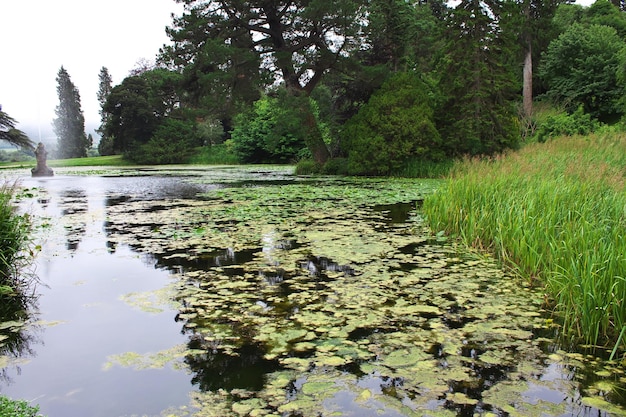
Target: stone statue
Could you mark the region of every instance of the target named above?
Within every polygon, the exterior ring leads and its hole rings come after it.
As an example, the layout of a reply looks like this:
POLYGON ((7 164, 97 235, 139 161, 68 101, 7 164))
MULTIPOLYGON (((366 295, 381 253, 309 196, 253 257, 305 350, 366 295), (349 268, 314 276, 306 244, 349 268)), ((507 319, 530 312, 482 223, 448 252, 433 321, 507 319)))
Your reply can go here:
POLYGON ((47 152, 44 145, 40 142, 35 150, 35 154, 37 162, 37 166, 31 170, 33 178, 34 177, 51 176, 55 175, 54 174, 53 170, 46 166, 47 152))

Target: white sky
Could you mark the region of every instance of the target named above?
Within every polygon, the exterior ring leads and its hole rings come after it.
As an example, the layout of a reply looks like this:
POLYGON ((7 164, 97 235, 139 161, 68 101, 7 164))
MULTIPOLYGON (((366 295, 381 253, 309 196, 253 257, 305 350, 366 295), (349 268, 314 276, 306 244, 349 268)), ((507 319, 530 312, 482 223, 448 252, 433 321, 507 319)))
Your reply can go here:
POLYGON ((1 41, 0 80, 0 103, 3 111, 18 121, 18 128, 25 131, 33 140, 38 141, 39 128, 44 142, 52 141, 51 124, 55 116, 54 111, 58 103, 56 76, 60 67, 64 66, 80 93, 82 108, 85 116, 87 132, 95 135, 93 131, 100 123, 99 108, 96 95, 99 85, 98 75, 103 66, 107 67, 115 85, 120 83, 140 59, 153 60, 161 46, 169 41, 164 28, 172 24, 171 13, 182 13, 182 6, 170 0, 0 0, 0 37, 1 41))
MULTIPOLYGON (((85 116, 87 133, 95 134, 93 130, 100 124, 99 107, 96 95, 99 85, 98 75, 102 66, 107 67, 115 85, 120 83, 140 59, 153 60, 160 47, 169 41, 164 28, 172 24, 171 13, 178 15, 182 12, 182 6, 170 0, 0 0, 0 33, 2 59, 0 63, 0 103, 3 111, 18 121, 17 127, 27 133, 35 141, 56 142, 51 127, 55 108, 58 104, 56 76, 60 67, 64 66, 80 93, 82 108, 85 116)), ((579 4, 588 5, 595 0, 577 0, 579 4)))

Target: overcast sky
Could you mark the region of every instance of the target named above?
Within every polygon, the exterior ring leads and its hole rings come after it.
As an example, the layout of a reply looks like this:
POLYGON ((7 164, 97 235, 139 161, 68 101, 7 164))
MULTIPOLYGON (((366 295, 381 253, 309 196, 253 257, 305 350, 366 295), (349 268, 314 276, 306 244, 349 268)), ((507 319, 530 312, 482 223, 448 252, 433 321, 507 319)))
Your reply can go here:
MULTIPOLYGON (((173 0, 110 0, 106 1, 86 0, 0 0, 0 36, 2 47, 2 59, 0 63, 0 103, 2 110, 18 121, 17 127, 25 132, 36 142, 40 140, 39 131, 44 142, 55 142, 50 124, 55 117, 54 110, 58 103, 56 76, 60 67, 64 66, 79 91, 88 135, 99 125, 98 103, 96 95, 99 85, 98 75, 103 66, 107 67, 115 85, 120 83, 140 59, 153 60, 161 46, 169 41, 164 28, 172 24, 171 13, 179 15, 183 8, 173 0)), ((577 3, 587 5, 594 0, 584 0, 577 3)))
POLYGON ((81 103, 87 124, 87 133, 94 134, 93 129, 99 125, 98 103, 96 95, 99 85, 98 75, 103 66, 107 67, 115 85, 120 83, 141 58, 153 60, 161 46, 169 41, 164 28, 172 24, 171 13, 181 14, 182 7, 173 0, 109 0, 105 1, 85 0, 2 0, 0 4, 0 37, 2 45, 0 67, 0 102, 3 111, 18 121, 17 127, 27 132, 33 140, 38 141, 38 125, 41 129, 43 141, 48 141, 55 109, 58 104, 56 77, 61 65, 67 70, 81 97, 81 103))

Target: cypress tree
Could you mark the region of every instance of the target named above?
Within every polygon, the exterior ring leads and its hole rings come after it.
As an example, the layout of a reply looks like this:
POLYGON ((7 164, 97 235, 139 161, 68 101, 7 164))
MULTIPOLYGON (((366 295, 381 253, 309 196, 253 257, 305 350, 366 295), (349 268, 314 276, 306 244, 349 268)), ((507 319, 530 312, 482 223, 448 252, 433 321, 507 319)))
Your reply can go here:
POLYGON ((85 133, 85 120, 81 107, 80 96, 68 73, 62 66, 57 75, 57 92, 59 100, 59 105, 55 108, 55 113, 57 117, 53 122, 55 134, 57 135, 57 156, 61 158, 87 157, 87 150, 90 145, 89 140, 85 133))
POLYGON ((112 78, 107 68, 103 66, 100 71, 99 76, 99 89, 97 93, 97 98, 100 105, 99 113, 101 118, 101 123, 96 132, 101 136, 98 148, 100 155, 108 155, 113 154, 113 139, 108 136, 106 130, 107 121, 111 118, 111 114, 105 110, 105 106, 107 99, 111 93, 112 89, 112 78))

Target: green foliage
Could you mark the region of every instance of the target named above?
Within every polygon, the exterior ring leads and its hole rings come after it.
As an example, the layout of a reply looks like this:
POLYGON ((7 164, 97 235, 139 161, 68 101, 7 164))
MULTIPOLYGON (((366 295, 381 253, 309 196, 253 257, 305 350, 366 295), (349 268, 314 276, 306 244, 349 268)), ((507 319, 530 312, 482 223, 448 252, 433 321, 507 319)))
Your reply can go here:
POLYGON ((386 175, 399 169, 408 158, 441 159, 444 153, 441 139, 434 125, 430 96, 432 92, 429 88, 415 73, 398 73, 390 78, 370 99, 366 105, 361 108, 358 114, 347 122, 342 133, 342 146, 348 153, 348 173, 359 175, 386 175))
POLYGON ((85 157, 87 154, 87 150, 91 145, 88 138, 85 133, 85 121, 81 105, 80 94, 71 80, 70 75, 62 66, 57 75, 57 91, 59 103, 55 110, 56 118, 54 121, 54 130, 57 136, 57 156, 61 158, 66 158, 85 157))
POLYGON ((298 161, 295 171, 296 175, 309 175, 318 174, 322 171, 320 165, 311 159, 305 159, 298 161))
POLYGON ((15 146, 27 149, 34 149, 34 143, 28 138, 24 132, 15 128, 16 121, 6 113, 2 111, 0 105, 0 140, 5 141, 15 146))
POLYGON ((0 162, 20 162, 29 161, 33 159, 32 152, 31 154, 21 151, 12 151, 0 150, 0 162))
POLYGON ((623 238, 624 212, 626 205, 626 190, 623 172, 626 165, 626 137, 622 133, 602 136, 568 137, 528 145, 518 152, 491 160, 467 160, 459 164, 447 185, 425 200, 423 208, 432 227, 461 237, 466 244, 489 250, 497 255, 501 261, 532 282, 544 285, 556 311, 562 319, 565 335, 573 335, 592 345, 615 344, 626 323, 626 309, 624 305, 626 282, 623 277, 626 269, 626 242, 623 238))
POLYGON ((0 396, 0 417, 35 417, 40 416, 38 406, 31 406, 28 402, 21 400, 13 400, 9 398, 4 396, 0 396))
MULTIPOLYGON (((174 114, 180 100, 177 87, 180 80, 180 75, 168 70, 157 68, 137 75, 125 78, 120 85, 113 87, 106 100, 103 110, 108 116, 103 132, 105 137, 113 140, 113 153, 123 153, 129 155, 138 150, 151 139, 165 118, 174 114)), ((109 154, 111 145, 106 140, 103 144, 104 154, 109 154)), ((157 138, 153 145, 158 142, 162 142, 163 138, 157 138)), ((136 159, 145 158, 139 155, 136 159)))
POLYGON ((127 159, 139 164, 174 164, 186 162, 199 144, 198 138, 194 123, 190 121, 183 121, 171 118, 167 118, 156 130, 153 136, 149 139, 147 143, 140 144, 125 155, 127 159))
POLYGON ((8 285, 13 288, 19 287, 20 281, 17 273, 27 260, 26 256, 23 251, 27 242, 30 227, 30 223, 27 215, 21 215, 17 214, 12 203, 12 199, 15 192, 14 188, 4 183, 0 188, 0 285, 8 285))
POLYGON ((444 99, 437 113, 437 125, 448 150, 448 154, 453 156, 464 155, 494 154, 508 148, 516 147, 519 140, 519 131, 516 113, 512 104, 517 92, 513 69, 504 64, 512 59, 515 42, 511 32, 498 30, 497 19, 501 11, 498 3, 485 4, 477 1, 467 1, 460 4, 447 22, 448 28, 447 44, 445 48, 445 55, 439 63, 438 74, 444 99))
POLYGON ((544 142, 550 138, 562 136, 586 135, 597 130, 600 125, 595 119, 592 119, 590 114, 585 113, 581 105, 574 113, 570 114, 564 112, 560 112, 556 114, 547 116, 544 120, 537 124, 537 128, 533 137, 533 139, 540 142, 544 142))
POLYGON ((550 44, 546 53, 539 67, 539 74, 548 87, 547 96, 557 105, 562 105, 571 110, 583 105, 584 111, 603 121, 615 121, 624 112, 620 105, 620 100, 624 94, 624 86, 617 83, 617 74, 620 62, 619 55, 625 44, 613 28, 607 26, 574 24, 550 44))
POLYGON ((224 128, 220 120, 210 117, 208 117, 201 121, 197 125, 198 134, 201 140, 204 145, 214 145, 222 143, 225 139, 225 135, 224 128))
POLYGON ((235 120, 235 126, 231 136, 235 152, 241 161, 249 163, 289 163, 310 155, 307 150, 302 115, 298 112, 298 108, 290 105, 289 95, 283 91, 277 97, 265 96, 255 103, 251 111, 240 115, 235 120))
POLYGON ((240 162, 237 156, 232 149, 232 141, 228 141, 224 143, 210 146, 203 146, 195 149, 195 150, 187 162, 191 164, 214 165, 232 165, 239 164, 240 162))
POLYGON ((622 11, 608 0, 595 0, 585 11, 585 17, 582 21, 589 24, 608 26, 614 28, 621 39, 626 38, 626 17, 622 11))

